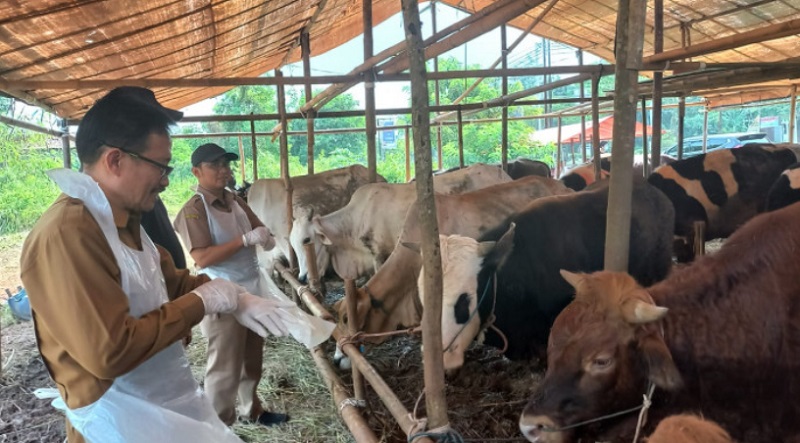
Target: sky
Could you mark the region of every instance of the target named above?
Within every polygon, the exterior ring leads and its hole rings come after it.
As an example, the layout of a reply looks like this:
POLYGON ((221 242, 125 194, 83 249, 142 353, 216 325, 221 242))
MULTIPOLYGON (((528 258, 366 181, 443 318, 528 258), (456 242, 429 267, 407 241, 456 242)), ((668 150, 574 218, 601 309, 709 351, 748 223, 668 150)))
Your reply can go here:
MULTIPOLYGON (((360 36, 326 53, 310 59, 311 71, 312 76, 345 75, 363 61, 363 38, 360 36)), ((488 68, 500 55, 500 29, 497 28, 467 43, 444 54, 439 57, 453 57, 463 63, 466 58, 468 65, 478 64, 483 68, 488 68)), ((398 13, 376 26, 373 31, 374 49, 375 54, 405 39, 403 27, 402 13, 398 13)), ((376 84, 376 109, 405 107, 409 101, 402 89, 408 82, 381 82, 376 84)), ((436 13, 437 29, 442 29, 466 17, 468 14, 446 5, 437 2, 436 13)), ((578 65, 575 50, 560 44, 552 48, 552 65, 578 65)), ((533 51, 535 44, 541 42, 542 38, 529 35, 509 55, 509 65, 512 66, 533 51)), ((423 39, 433 35, 430 3, 424 3, 419 6, 423 27, 423 39)), ((186 115, 211 115, 214 102, 213 98, 183 109, 186 115)), ((282 69, 285 76, 303 76, 302 62, 297 62, 282 69)), ((364 85, 359 83, 348 91, 364 107, 364 85)), ((518 38, 522 31, 509 27, 507 39, 509 46, 518 38)), ((588 64, 598 63, 599 59, 586 53, 583 60, 588 64)), ((322 89, 327 85, 315 85, 314 89, 322 89)))

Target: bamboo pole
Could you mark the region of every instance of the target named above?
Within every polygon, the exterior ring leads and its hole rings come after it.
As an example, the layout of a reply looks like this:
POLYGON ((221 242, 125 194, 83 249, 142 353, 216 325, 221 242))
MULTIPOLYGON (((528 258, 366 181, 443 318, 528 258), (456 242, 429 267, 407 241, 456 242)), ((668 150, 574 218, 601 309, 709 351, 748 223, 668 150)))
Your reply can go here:
MULTIPOLYGON (((373 183, 377 182, 377 158, 376 135, 375 91, 375 80, 371 75, 373 71, 367 71, 367 77, 364 82, 365 94, 365 118, 367 149, 367 165, 369 172, 369 181, 373 183)), ((370 59, 373 55, 373 51, 372 0, 362 0, 363 45, 363 56, 365 61, 370 59)))
POLYGON ((457 112, 457 117, 458 139, 459 161, 459 167, 462 168, 464 167, 464 151, 463 128, 463 124, 462 113, 460 109, 457 112))
MULTIPOLYGON (((652 171, 658 168, 660 164, 661 151, 662 145, 662 100, 663 78, 663 72, 654 72, 652 88, 652 129, 650 169, 652 171)), ((654 16, 654 52, 657 54, 663 52, 663 0, 654 0, 653 14, 654 16)))
POLYGON ((741 47, 747 45, 781 38, 797 34, 800 27, 800 19, 795 19, 781 23, 760 27, 751 31, 743 32, 720 38, 715 38, 706 42, 690 45, 661 53, 652 55, 643 59, 644 63, 653 63, 684 59, 688 58, 741 47))
MULTIPOLYGON (((352 365, 357 366, 376 393, 403 430, 407 435, 416 429, 417 424, 391 389, 358 350, 358 347, 351 343, 347 343, 342 346, 342 351, 350 358, 352 365)), ((335 321, 333 317, 311 293, 311 290, 301 284, 287 268, 278 262, 275 267, 283 278, 288 282, 313 314, 321 318, 331 321, 335 321)), ((332 336, 338 341, 344 336, 341 325, 334 329, 332 336)), ((424 437, 416 439, 414 443, 434 443, 431 439, 424 437)))
MULTIPOLYGON (((349 320, 348 323, 348 333, 352 336, 359 332, 356 326, 354 319, 357 318, 357 291, 355 281, 352 279, 344 279, 345 295, 345 301, 349 320)), ((354 391, 354 397, 358 400, 365 400, 365 391, 364 380, 357 366, 352 366, 352 376, 354 391)))
MULTIPOLYGON (((436 125, 437 155, 438 170, 443 170, 442 147, 443 143, 442 136, 442 125, 436 125)), ((436 0, 431 0, 430 8, 432 24, 432 31, 435 35, 437 31, 436 8, 436 0)), ((440 106, 440 95, 439 80, 434 78, 434 102, 436 106, 440 106)), ((439 72, 439 61, 438 56, 433 56, 433 72, 439 72)))
POLYGON ((410 130, 407 126, 405 129, 405 181, 408 182, 411 180, 410 174, 410 130))
POLYGON ((556 161, 555 178, 559 178, 561 174, 562 152, 562 146, 561 142, 562 134, 562 117, 559 115, 557 119, 558 128, 557 131, 557 146, 556 161))
MULTIPOLYGON (((501 129, 501 168, 507 172, 508 168, 508 106, 502 106, 501 129)), ((507 29, 505 23, 501 27, 501 49, 502 69, 507 69, 507 29)), ((501 80, 501 92, 504 97, 508 95, 508 76, 503 76, 501 80)))
POLYGON ((326 286, 321 282, 319 270, 317 266, 315 246, 314 243, 309 241, 303 245, 304 250, 307 260, 308 275, 307 280, 310 287, 317 295, 324 296, 326 293, 326 286))
POLYGON ((238 143, 238 148, 240 160, 239 163, 239 167, 242 186, 246 180, 246 166, 244 149, 243 144, 243 139, 241 135, 237 137, 238 143))
POLYGON ((642 141, 643 155, 642 153, 643 165, 642 172, 644 177, 648 177, 648 169, 647 165, 648 151, 647 113, 646 98, 643 96, 641 100, 642 104, 642 109, 641 113, 642 117, 642 141))
MULTIPOLYGON (((580 122, 581 124, 581 130, 580 143, 581 145, 583 162, 586 163, 586 119, 585 114, 581 114, 580 122)), ((580 94, 579 96, 582 101, 585 97, 585 93, 584 88, 585 82, 580 82, 580 94)), ((583 66, 583 51, 580 49, 578 49, 578 57, 579 65, 583 66)))
POLYGON ((250 125, 251 133, 250 131, 251 139, 252 160, 253 172, 253 179, 254 181, 258 179, 258 168, 257 149, 255 127, 255 120, 250 119, 250 125))
MULTIPOLYGON (((277 92, 278 110, 281 116, 280 150, 281 174, 281 178, 283 179, 286 192, 286 218, 287 232, 291 232, 293 223, 293 187, 290 175, 289 164, 287 125, 287 120, 285 114, 286 105, 285 98, 285 91, 283 85, 277 85, 277 92)), ((288 258, 292 269, 297 269, 297 258, 294 251, 290 246, 288 258)), ((282 71, 276 69, 275 73, 276 77, 283 77, 282 71)))
POLYGON ((598 181, 602 175, 601 170, 600 146, 599 119, 599 83, 600 77, 596 75, 592 77, 592 103, 592 147, 594 164, 595 180, 598 181))
POLYGON ((683 157, 684 143, 685 112, 685 96, 681 96, 679 99, 678 116, 678 144, 678 158, 680 161, 683 157))
POLYGON ((797 88, 796 84, 792 86, 791 90, 790 105, 790 118, 788 130, 789 134, 789 143, 795 143, 796 119, 796 104, 797 88))
POLYGON ((69 131, 68 124, 66 119, 60 119, 62 133, 60 134, 62 145, 62 155, 63 159, 64 167, 70 169, 71 167, 71 155, 70 146, 69 131))
POLYGON ((311 352, 314 361, 325 383, 332 395, 335 405, 339 411, 339 414, 347 426, 357 443, 376 443, 379 441, 370 428, 366 424, 357 407, 349 402, 350 397, 342 382, 329 363, 324 353, 319 347, 315 347, 311 352))
POLYGON ((646 0, 619 0, 617 23, 615 86, 613 138, 613 149, 608 206, 604 266, 606 270, 617 271, 626 271, 628 267, 628 257, 630 238, 632 183, 632 171, 638 87, 638 68, 641 64, 646 5, 646 0))
POLYGON ((412 124, 415 129, 414 136, 417 201, 419 206, 424 289, 430 303, 426 304, 423 314, 423 350, 426 406, 429 428, 439 428, 449 424, 445 394, 441 333, 442 291, 442 270, 436 209, 435 205, 430 153, 430 116, 428 108, 428 91, 418 5, 417 0, 402 0, 403 21, 408 50, 409 70, 411 78, 412 103, 417 103, 412 112, 412 124))
POLYGON ((708 126, 708 121, 709 109, 707 105, 704 110, 703 126, 702 145, 702 152, 705 154, 707 151, 708 126))
MULTIPOLYGON (((307 134, 307 171, 308 175, 314 175, 314 147, 315 143, 314 122, 314 111, 308 113, 306 118, 307 134)), ((303 70, 304 76, 308 77, 311 75, 310 56, 310 36, 307 28, 301 35, 300 41, 301 45, 301 53, 303 64, 303 70)), ((305 99, 306 103, 312 100, 312 87, 310 83, 304 84, 305 99)))

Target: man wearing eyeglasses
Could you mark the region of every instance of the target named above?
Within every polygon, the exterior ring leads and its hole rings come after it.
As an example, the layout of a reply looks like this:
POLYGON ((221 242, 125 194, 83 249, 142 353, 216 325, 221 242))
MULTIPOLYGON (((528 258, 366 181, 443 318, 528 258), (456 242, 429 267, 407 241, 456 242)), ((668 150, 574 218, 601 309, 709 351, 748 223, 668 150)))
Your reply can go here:
MULTIPOLYGON (((228 152, 218 144, 208 143, 198 147, 191 156, 192 172, 198 181, 196 193, 183 207, 176 217, 174 226, 201 272, 238 283, 255 295, 268 295, 267 284, 259 273, 255 246, 259 245, 268 251, 276 245, 273 236, 243 200, 226 187, 231 181, 233 176, 230 163, 239 159, 237 154, 228 152)), ((237 420, 236 400, 239 404, 238 414, 246 420, 269 426, 288 421, 288 415, 264 411, 256 391, 262 374, 264 340, 261 336, 243 327, 230 315, 205 316, 200 328, 208 340, 208 351, 204 387, 220 419, 229 426, 237 420)))
POLYGON ((207 397, 199 390, 190 370, 180 342, 205 315, 230 313, 240 322, 263 332, 281 322, 279 304, 266 302, 232 282, 203 275, 191 276, 187 270, 177 270, 167 251, 155 245, 139 227, 140 212, 152 210, 156 198, 169 184, 171 149, 169 129, 183 114, 159 104, 152 90, 120 86, 98 100, 84 116, 77 130, 76 145, 83 172, 61 169, 47 172, 64 193, 48 208, 26 238, 21 257, 21 277, 29 295, 39 351, 59 391, 67 419, 68 442, 141 443, 164 441, 183 443, 241 442, 218 418, 207 397))

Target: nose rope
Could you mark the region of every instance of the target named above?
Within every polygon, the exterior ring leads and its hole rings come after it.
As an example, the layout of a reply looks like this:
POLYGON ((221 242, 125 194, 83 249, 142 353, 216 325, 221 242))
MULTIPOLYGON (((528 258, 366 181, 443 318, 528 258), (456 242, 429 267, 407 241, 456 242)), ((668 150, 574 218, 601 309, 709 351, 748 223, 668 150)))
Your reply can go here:
POLYGON ((640 405, 610 414, 595 418, 558 428, 543 427, 538 429, 539 431, 546 432, 560 432, 593 423, 620 416, 641 410, 638 421, 635 436, 633 442, 636 443, 640 431, 646 417, 646 413, 651 405, 651 399, 656 385, 650 381, 646 394, 643 395, 643 401, 640 405))
MULTIPOLYGON (((445 348, 443 352, 448 352, 451 348, 455 341, 468 325, 477 313, 479 308, 487 294, 490 286, 493 282, 494 289, 493 294, 493 298, 496 299, 496 273, 493 273, 492 278, 487 281, 483 292, 475 308, 471 313, 469 317, 462 327, 458 331, 454 336, 450 342, 445 348)), ((494 301, 493 304, 491 316, 493 318, 494 310, 494 301)))

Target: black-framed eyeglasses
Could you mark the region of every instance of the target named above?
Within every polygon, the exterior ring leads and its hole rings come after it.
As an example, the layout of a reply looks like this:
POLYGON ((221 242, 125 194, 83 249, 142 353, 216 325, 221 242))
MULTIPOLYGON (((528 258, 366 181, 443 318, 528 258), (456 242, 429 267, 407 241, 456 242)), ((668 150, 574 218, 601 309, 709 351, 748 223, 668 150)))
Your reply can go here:
POLYGON ((156 161, 137 153, 133 152, 121 147, 111 145, 104 143, 107 146, 118 149, 123 152, 135 159, 141 160, 154 166, 160 169, 161 173, 160 178, 162 179, 169 176, 173 172, 174 168, 156 161))
POLYGON ((231 168, 231 160, 225 158, 221 158, 211 162, 202 162, 202 164, 204 164, 213 169, 216 170, 223 168, 231 168))

